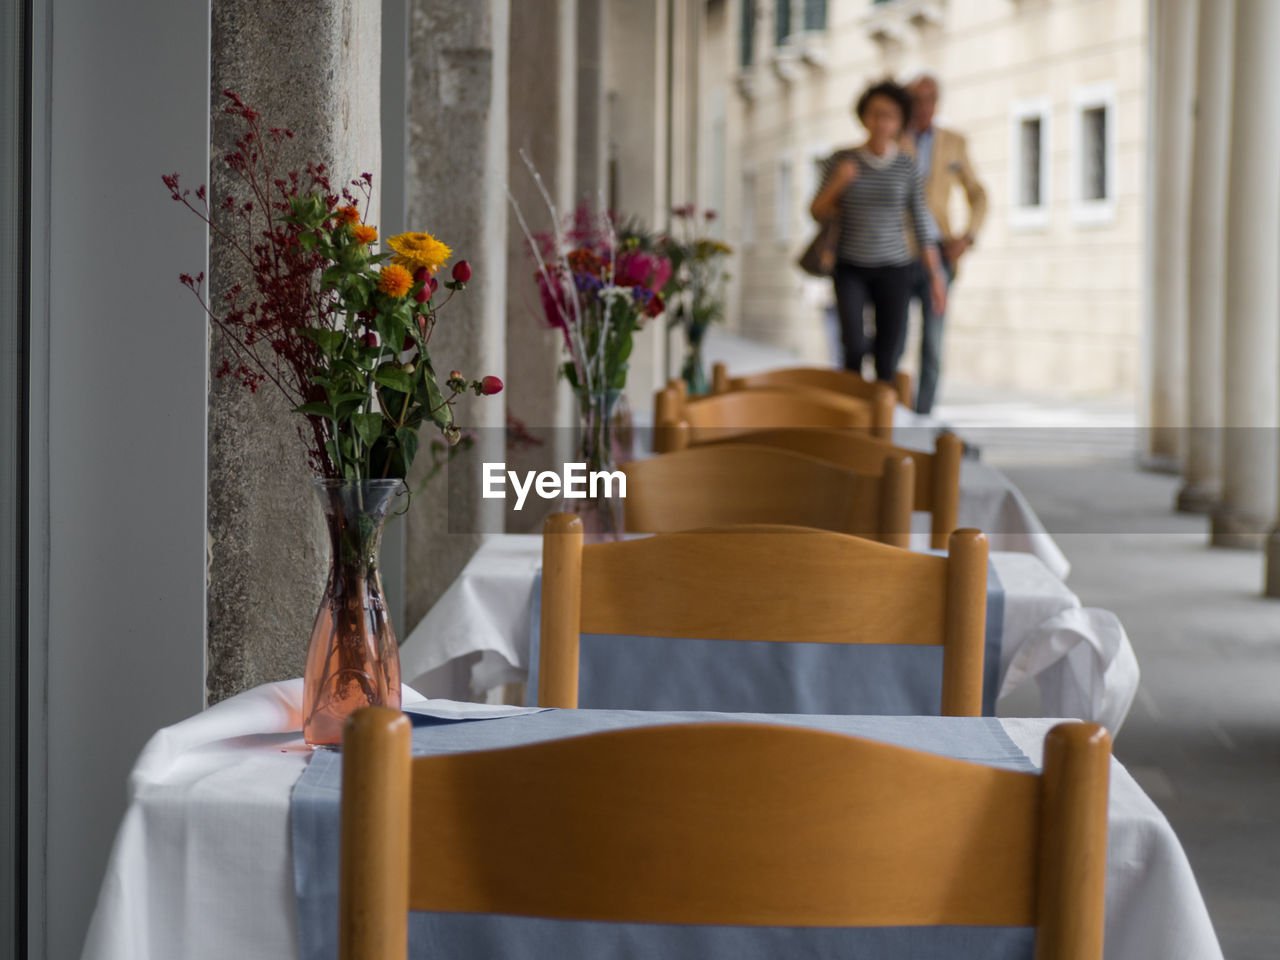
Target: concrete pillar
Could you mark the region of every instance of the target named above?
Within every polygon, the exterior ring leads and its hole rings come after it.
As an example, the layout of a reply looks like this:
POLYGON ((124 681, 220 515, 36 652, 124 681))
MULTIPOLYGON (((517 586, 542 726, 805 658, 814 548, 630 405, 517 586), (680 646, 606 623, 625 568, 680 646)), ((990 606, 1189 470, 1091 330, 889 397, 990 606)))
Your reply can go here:
POLYGON ((1276 434, 1280 419, 1280 387, 1277 374, 1280 361, 1280 284, 1276 283, 1280 260, 1280 179, 1276 159, 1280 154, 1280 116, 1273 99, 1280 86, 1280 5, 1271 0, 1238 0, 1235 36, 1227 240, 1224 434, 1222 500, 1212 520, 1212 544, 1222 546, 1258 547, 1275 514, 1277 483, 1276 434))
MULTIPOLYGON (((508 91, 508 133, 506 177, 512 195, 534 233, 551 230, 550 215, 521 156, 521 151, 528 155, 563 218, 577 207, 574 134, 578 115, 575 92, 577 0, 522 0, 511 4, 508 91)), ((549 445, 534 451, 514 452, 507 458, 512 469, 544 468, 548 460, 563 460, 571 455, 571 428, 576 418, 571 391, 557 373, 564 358, 562 334, 547 327, 534 279, 536 266, 526 239, 512 214, 506 244, 508 270, 506 300, 507 373, 506 407, 529 426, 544 433, 549 445)), ((536 529, 540 518, 526 510, 524 515, 512 515, 516 530, 536 529)))
MULTIPOLYGON (((608 0, 606 72, 609 95, 609 126, 608 135, 610 176, 614 189, 611 205, 621 214, 641 217, 651 227, 664 228, 668 221, 669 196, 667 163, 668 149, 667 99, 668 53, 668 0, 608 0)), ((636 336, 629 367, 627 395, 634 410, 651 412, 654 392, 665 382, 664 323, 648 323, 636 336)))
POLYGON ((604 73, 606 0, 577 0, 576 59, 577 63, 576 88, 575 196, 579 202, 586 201, 598 206, 607 205, 605 81, 604 73))
POLYGON ((1182 440, 1186 417, 1187 286, 1184 278, 1188 255, 1190 177, 1196 44, 1197 0, 1163 0, 1153 4, 1155 53, 1153 83, 1152 249, 1149 312, 1149 455, 1155 465, 1173 467, 1184 454, 1182 440))
POLYGON ((1177 497, 1177 509, 1208 514, 1216 503, 1220 488, 1223 392, 1222 369, 1227 193, 1231 115, 1232 50, 1234 35, 1234 0, 1200 5, 1196 65, 1195 135, 1193 140, 1188 278, 1187 425, 1183 486, 1177 497))
MULTIPOLYGON (((268 388, 251 394, 231 378, 210 377, 208 418, 208 613, 207 686, 211 703, 263 682, 300 675, 327 565, 327 547, 304 449, 297 433, 299 418, 268 388)), ((301 17, 296 4, 282 0, 213 0, 211 14, 212 196, 224 196, 233 186, 218 160, 237 130, 223 113, 222 89, 236 90, 271 125, 291 128, 296 137, 282 150, 281 167, 303 169, 308 160, 326 163, 336 185, 369 170, 377 177, 380 166, 379 78, 381 38, 380 5, 315 0, 301 17)), ((217 241, 210 250, 210 288, 214 302, 235 282, 249 283, 247 274, 217 241)), ((215 335, 210 342, 210 371, 216 371, 224 350, 215 335)))
MULTIPOLYGON (((430 346, 433 364, 442 376, 457 368, 470 378, 491 374, 506 377, 507 264, 506 259, 507 207, 506 194, 509 0, 491 0, 461 4, 447 0, 410 0, 405 146, 405 229, 430 232, 454 249, 453 262, 464 258, 473 266, 471 283, 443 309, 430 346)), ((477 446, 457 459, 412 502, 407 518, 406 539, 405 619, 402 637, 423 617, 476 550, 484 532, 501 530, 499 502, 480 498, 479 463, 504 459, 504 394, 487 398, 461 397, 454 407, 459 426, 476 431, 477 446)), ((432 462, 426 448, 439 432, 427 425, 422 432, 422 452, 413 474, 415 489, 432 462)), ((464 697, 469 693, 464 682, 431 693, 464 697)), ((444 267, 440 276, 446 280, 451 266, 444 267)))

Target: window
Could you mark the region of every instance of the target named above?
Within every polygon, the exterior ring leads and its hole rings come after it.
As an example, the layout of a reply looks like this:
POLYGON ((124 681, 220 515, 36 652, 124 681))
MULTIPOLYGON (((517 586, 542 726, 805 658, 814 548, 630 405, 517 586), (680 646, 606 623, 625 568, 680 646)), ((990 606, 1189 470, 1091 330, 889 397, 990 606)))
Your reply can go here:
POLYGON ((792 164, 790 159, 780 159, 777 169, 777 177, 775 197, 775 220, 778 241, 786 245, 791 239, 791 227, 794 211, 794 199, 792 187, 792 164))
POLYGON ((740 29, 740 66, 745 69, 751 66, 754 61, 755 26, 756 14, 756 0, 739 0, 741 16, 740 29))
POLYGON ((1094 107, 1084 110, 1081 116, 1082 126, 1082 178, 1081 182, 1082 200, 1105 200, 1108 195, 1107 164, 1105 158, 1107 147, 1107 110, 1103 107, 1094 107))
POLYGON ((1048 100, 1037 99, 1014 103, 1012 110, 1009 195, 1010 199, 1010 221, 1012 226, 1030 228, 1047 226, 1049 219, 1051 186, 1050 173, 1050 109, 1048 100))
POLYGON ((804 21, 803 26, 806 31, 821 31, 826 29, 827 17, 827 0, 804 0, 804 21))
POLYGON ((1114 89, 1109 83, 1077 89, 1072 96, 1072 119, 1073 125, 1071 170, 1072 186, 1072 216, 1077 223, 1106 223, 1114 220, 1116 191, 1115 178, 1115 156, 1114 89))
POLYGON ((1028 117, 1021 121, 1019 130, 1020 150, 1018 205, 1024 207, 1037 207, 1042 205, 1041 158, 1042 134, 1042 121, 1040 117, 1028 117))
POLYGON ((754 171, 748 170, 743 172, 742 183, 741 214, 741 230, 742 242, 744 246, 754 245, 756 238, 756 175, 754 171))
POLYGON ((776 46, 782 46, 791 34, 791 19, 792 13, 790 0, 775 0, 774 33, 774 41, 776 46))

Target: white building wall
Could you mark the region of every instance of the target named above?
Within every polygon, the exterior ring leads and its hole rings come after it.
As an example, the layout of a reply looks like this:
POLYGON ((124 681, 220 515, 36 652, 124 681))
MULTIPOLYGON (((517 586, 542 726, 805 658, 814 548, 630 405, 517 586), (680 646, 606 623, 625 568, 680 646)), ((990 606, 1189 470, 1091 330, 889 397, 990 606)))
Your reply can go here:
MULTIPOLYGON (((1142 312, 1142 258, 1147 117, 1147 0, 936 0, 930 4, 911 0, 829 0, 826 35, 810 41, 818 67, 774 47, 774 0, 758 0, 755 64, 744 71, 738 65, 741 0, 729 0, 730 57, 728 192, 742 204, 742 170, 755 170, 755 243, 742 244, 742 210, 727 219, 728 241, 741 246, 731 313, 742 333, 795 350, 813 363, 830 360, 820 307, 831 301, 828 283, 805 280, 793 263, 814 232, 808 214, 811 157, 864 138, 850 106, 866 83, 891 75, 903 81, 927 67, 944 85, 937 121, 968 136, 971 159, 988 190, 989 213, 977 247, 966 257, 950 303, 943 384, 971 384, 1051 395, 1133 396, 1137 388, 1142 312), (1012 112, 1018 101, 1047 101, 1049 202, 1040 226, 1018 226, 1011 206, 1012 112), (1112 105, 1114 202, 1103 211, 1081 210, 1077 200, 1076 106, 1101 91, 1112 105), (791 161, 794 198, 786 230, 777 223, 777 167, 784 157, 791 161)), ((905 365, 915 364, 915 326, 905 365)))

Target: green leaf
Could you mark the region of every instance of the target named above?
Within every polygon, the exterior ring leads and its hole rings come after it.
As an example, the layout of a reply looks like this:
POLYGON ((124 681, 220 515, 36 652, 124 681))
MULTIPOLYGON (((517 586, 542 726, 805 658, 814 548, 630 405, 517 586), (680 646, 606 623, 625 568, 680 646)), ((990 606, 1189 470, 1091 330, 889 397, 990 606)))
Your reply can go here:
POLYGON ((320 402, 309 402, 294 408, 294 412, 309 416, 318 416, 328 419, 333 419, 335 415, 333 407, 326 403, 320 402))
POLYGON ((413 384, 411 376, 403 371, 399 366, 391 364, 385 364, 373 373, 375 381, 384 386, 402 393, 413 393, 413 384))
POLYGON ((382 432, 383 417, 381 413, 352 414, 351 421, 365 446, 370 446, 374 444, 382 432))
POLYGON ((343 331, 333 330, 321 327, 307 327, 302 330, 304 336, 316 343, 326 355, 332 356, 339 352, 345 335, 343 331))
POLYGON ((416 455, 418 447, 418 434, 416 429, 408 427, 401 427, 394 432, 400 447, 406 474, 416 455))

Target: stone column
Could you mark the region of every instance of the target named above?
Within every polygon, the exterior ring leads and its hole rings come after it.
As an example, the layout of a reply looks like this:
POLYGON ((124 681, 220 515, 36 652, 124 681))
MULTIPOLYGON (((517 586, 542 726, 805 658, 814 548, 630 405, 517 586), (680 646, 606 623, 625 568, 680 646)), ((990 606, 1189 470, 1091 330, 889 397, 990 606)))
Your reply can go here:
MULTIPOLYGON (((467 259, 472 267, 472 281, 443 308, 430 345, 433 363, 440 376, 455 368, 471 379, 490 374, 506 377, 507 204, 504 192, 507 156, 507 62, 510 0, 457 3, 450 0, 410 0, 405 148, 405 230, 430 232, 451 247, 454 255, 438 276, 444 281, 456 260, 467 259)), ((483 533, 501 530, 499 502, 480 498, 480 463, 504 458, 504 395, 483 398, 463 397, 454 406, 457 424, 476 433, 477 447, 461 455, 413 501, 407 519, 404 636, 428 611, 478 547, 483 533)), ((414 471, 415 490, 431 461, 426 447, 440 436, 430 425, 423 428, 422 453, 414 471)), ((464 676, 431 693, 463 697, 469 693, 464 676)))
MULTIPOLYGON (((300 675, 327 565, 327 545, 303 445, 298 438, 299 416, 268 388, 251 394, 232 379, 210 376, 208 418, 208 697, 211 703, 259 683, 300 675)), ((379 5, 317 0, 300 16, 297 5, 283 0, 213 0, 211 12, 212 196, 225 196, 233 184, 218 161, 238 131, 223 112, 223 89, 233 89, 262 115, 265 125, 288 127, 296 134, 281 153, 281 167, 302 169, 309 160, 326 164, 336 185, 367 171, 377 176, 380 166, 379 78, 381 37, 379 5)), ((210 291, 214 301, 237 281, 248 285, 248 275, 222 244, 214 242, 210 252, 210 291)), ((224 350, 215 334, 211 340, 210 373, 217 371, 224 350)))
POLYGON ((577 67, 576 84, 577 103, 575 145, 575 196, 579 202, 586 201, 598 206, 607 204, 604 58, 605 54, 605 0, 578 0, 576 50, 577 67))
MULTIPOLYGON (((610 0, 606 33, 609 104, 609 159, 616 191, 613 201, 616 210, 625 216, 639 216, 651 227, 664 228, 668 221, 668 127, 667 122, 668 0, 610 0)), ((632 407, 648 417, 654 393, 665 381, 664 323, 649 323, 637 333, 629 367, 627 395, 632 407)))
POLYGON ((1208 514, 1218 499, 1221 469, 1223 388, 1222 367, 1227 193, 1231 112, 1232 48, 1234 36, 1234 0, 1200 4, 1196 63, 1195 135, 1193 140, 1189 255, 1187 425, 1183 486, 1177 497, 1177 509, 1208 514))
POLYGON ((1189 203, 1197 0, 1164 0, 1153 5, 1155 57, 1152 97, 1155 106, 1152 145, 1152 251, 1149 314, 1150 361, 1148 425, 1151 429, 1148 452, 1155 466, 1173 466, 1184 455, 1182 440, 1186 417, 1187 290, 1185 276, 1188 252, 1189 203))
POLYGON ((1224 437, 1222 499, 1212 521, 1212 544, 1222 546, 1258 547, 1275 514, 1277 485, 1276 434, 1280 421, 1280 391, 1277 374, 1280 361, 1280 284, 1276 283, 1280 260, 1280 179, 1276 159, 1280 154, 1280 113, 1275 109, 1274 94, 1280 87, 1280 5, 1271 0, 1238 0, 1235 36, 1227 239, 1224 437))
MULTIPOLYGON (((551 230, 551 216, 520 154, 528 155, 562 217, 569 216, 577 205, 574 132, 578 117, 576 92, 577 0, 522 0, 511 5, 508 90, 508 141, 505 165, 508 187, 533 233, 551 230)), ((571 456, 571 425, 576 421, 571 391, 557 373, 564 356, 562 333, 547 326, 534 279, 537 264, 512 211, 506 243, 508 271, 506 298, 507 373, 507 409, 544 437, 544 446, 531 451, 512 451, 507 459, 511 470, 544 469, 571 456)), ((509 514, 512 530, 539 530, 539 514, 526 509, 523 514, 509 514)))

